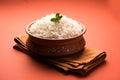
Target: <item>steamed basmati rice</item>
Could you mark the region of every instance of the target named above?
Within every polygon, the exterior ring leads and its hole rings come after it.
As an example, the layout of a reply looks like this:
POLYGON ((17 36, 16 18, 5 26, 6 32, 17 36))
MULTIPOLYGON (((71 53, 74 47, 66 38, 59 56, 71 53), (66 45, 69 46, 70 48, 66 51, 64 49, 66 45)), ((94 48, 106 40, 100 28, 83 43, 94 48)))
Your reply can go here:
POLYGON ((50 19, 55 17, 55 14, 49 14, 51 15, 46 15, 46 16, 40 19, 35 21, 31 26, 29 30, 31 34, 32 34, 37 37, 49 39, 67 39, 75 37, 81 34, 82 30, 82 24, 80 24, 76 21, 63 15, 61 16, 63 16, 60 21, 61 22, 57 23, 50 21, 50 19))

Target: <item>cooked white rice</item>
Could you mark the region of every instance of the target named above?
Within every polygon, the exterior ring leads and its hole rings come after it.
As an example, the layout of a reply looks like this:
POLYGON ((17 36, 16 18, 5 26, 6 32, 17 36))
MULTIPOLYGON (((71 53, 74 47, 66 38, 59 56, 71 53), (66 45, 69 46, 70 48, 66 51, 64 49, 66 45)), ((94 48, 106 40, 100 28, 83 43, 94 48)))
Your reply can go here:
POLYGON ((49 14, 51 15, 46 15, 46 16, 40 19, 35 21, 31 26, 29 30, 31 34, 32 34, 37 37, 51 39, 66 39, 75 37, 81 34, 82 30, 82 24, 80 24, 76 21, 63 15, 61 16, 63 16, 60 21, 59 23, 55 24, 55 22, 50 21, 50 19, 55 17, 55 14, 49 14))

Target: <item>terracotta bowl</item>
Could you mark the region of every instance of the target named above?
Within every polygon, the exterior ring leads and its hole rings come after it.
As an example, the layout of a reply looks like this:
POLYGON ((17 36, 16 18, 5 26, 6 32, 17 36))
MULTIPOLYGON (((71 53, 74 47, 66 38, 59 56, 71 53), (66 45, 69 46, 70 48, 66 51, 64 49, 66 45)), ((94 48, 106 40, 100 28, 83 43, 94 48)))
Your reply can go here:
POLYGON ((80 51, 81 50, 85 47, 85 42, 86 44, 84 37, 83 39, 83 35, 86 31, 86 27, 84 25, 82 26, 83 28, 82 32, 79 36, 67 39, 55 39, 57 40, 49 39, 39 38, 34 36, 34 35, 29 32, 29 29, 33 23, 29 25, 26 27, 26 32, 29 36, 27 40, 26 44, 29 50, 35 54, 45 56, 55 57, 64 56, 68 55, 73 54, 80 51))

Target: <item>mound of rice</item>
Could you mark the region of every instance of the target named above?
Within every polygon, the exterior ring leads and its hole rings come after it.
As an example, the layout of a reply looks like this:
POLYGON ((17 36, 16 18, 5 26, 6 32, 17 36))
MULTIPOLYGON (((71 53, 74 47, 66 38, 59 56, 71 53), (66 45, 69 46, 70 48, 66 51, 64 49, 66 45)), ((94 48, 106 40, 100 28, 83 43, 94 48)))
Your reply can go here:
POLYGON ((33 37, 34 36, 47 39, 67 39, 75 37, 80 35, 82 31, 82 24, 80 24, 76 21, 63 15, 61 16, 63 16, 60 21, 60 22, 56 24, 56 23, 51 21, 50 19, 55 17, 55 14, 49 14, 51 15, 46 15, 46 16, 41 18, 41 19, 35 21, 31 26, 29 30, 32 35, 33 33, 33 37))

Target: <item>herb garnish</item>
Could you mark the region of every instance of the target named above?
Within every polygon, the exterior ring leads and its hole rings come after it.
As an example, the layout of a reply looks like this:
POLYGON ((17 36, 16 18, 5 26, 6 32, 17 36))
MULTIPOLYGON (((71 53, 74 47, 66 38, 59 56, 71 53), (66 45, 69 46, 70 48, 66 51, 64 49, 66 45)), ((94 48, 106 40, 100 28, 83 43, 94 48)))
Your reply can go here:
POLYGON ((58 23, 63 16, 58 13, 56 13, 55 18, 53 18, 49 19, 53 22, 58 23))

